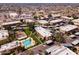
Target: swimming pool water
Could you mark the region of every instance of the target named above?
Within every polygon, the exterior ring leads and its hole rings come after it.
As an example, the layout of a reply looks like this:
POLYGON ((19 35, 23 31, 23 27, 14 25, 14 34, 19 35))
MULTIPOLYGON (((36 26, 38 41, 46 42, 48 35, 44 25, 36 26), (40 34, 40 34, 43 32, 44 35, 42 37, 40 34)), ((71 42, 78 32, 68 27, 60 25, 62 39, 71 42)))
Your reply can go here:
POLYGON ((25 40, 23 43, 25 47, 32 45, 31 44, 31 40, 25 40))

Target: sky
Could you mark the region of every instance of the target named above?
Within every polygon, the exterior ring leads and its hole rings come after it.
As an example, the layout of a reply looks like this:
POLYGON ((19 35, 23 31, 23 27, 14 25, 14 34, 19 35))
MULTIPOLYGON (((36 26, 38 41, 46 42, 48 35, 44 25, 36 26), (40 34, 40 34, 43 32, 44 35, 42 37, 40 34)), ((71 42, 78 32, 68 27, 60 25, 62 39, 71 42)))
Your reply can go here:
POLYGON ((79 3, 79 0, 0 0, 0 3, 79 3))

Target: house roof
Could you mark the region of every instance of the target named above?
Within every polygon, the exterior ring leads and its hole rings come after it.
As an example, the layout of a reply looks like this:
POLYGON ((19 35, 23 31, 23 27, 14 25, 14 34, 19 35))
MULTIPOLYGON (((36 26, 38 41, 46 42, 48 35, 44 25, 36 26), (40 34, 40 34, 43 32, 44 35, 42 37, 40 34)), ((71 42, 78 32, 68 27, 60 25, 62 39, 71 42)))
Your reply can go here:
POLYGON ((75 19, 73 20, 71 21, 73 22, 79 22, 79 19, 75 19))
POLYGON ((53 20, 49 22, 52 23, 54 23, 52 24, 64 21, 61 19, 56 19, 58 20, 53 20))
POLYGON ((62 16, 61 17, 61 18, 68 19, 74 19, 72 17, 62 16))
POLYGON ((79 43, 79 40, 75 40, 71 43, 75 45, 79 43))
POLYGON ((48 52, 51 52, 51 55, 76 55, 74 52, 67 48, 68 47, 54 45, 54 46, 51 47, 45 50, 48 52))
POLYGON ((44 37, 48 37, 52 35, 52 33, 46 29, 42 27, 35 27, 35 29, 38 33, 44 37))
POLYGON ((37 22, 41 24, 48 24, 48 21, 44 20, 38 20, 37 22))
POLYGON ((0 52, 7 50, 9 50, 17 47, 21 45, 17 45, 16 42, 17 41, 14 41, 3 45, 1 45, 0 50, 0 52))
POLYGON ((1 24, 3 25, 9 25, 13 24, 22 23, 19 21, 13 21, 9 22, 5 22, 1 24))
POLYGON ((14 17, 18 15, 17 13, 13 12, 11 13, 9 13, 9 15, 14 17))
POLYGON ((0 40, 2 40, 7 39, 7 38, 9 35, 7 30, 0 30, 0 40))
POLYGON ((65 25, 67 26, 62 26, 61 25, 60 30, 63 31, 67 32, 75 29, 78 28, 77 26, 73 25, 65 25))

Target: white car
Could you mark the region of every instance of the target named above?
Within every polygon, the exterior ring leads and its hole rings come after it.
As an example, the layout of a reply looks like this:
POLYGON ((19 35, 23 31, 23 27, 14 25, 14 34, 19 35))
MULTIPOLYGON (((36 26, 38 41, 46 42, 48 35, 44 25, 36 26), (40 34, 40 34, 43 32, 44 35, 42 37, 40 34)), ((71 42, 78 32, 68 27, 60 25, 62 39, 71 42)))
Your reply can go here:
POLYGON ((75 35, 79 36, 79 32, 76 32, 75 35))
POLYGON ((76 38, 76 36, 75 35, 71 35, 68 37, 72 38, 76 38))

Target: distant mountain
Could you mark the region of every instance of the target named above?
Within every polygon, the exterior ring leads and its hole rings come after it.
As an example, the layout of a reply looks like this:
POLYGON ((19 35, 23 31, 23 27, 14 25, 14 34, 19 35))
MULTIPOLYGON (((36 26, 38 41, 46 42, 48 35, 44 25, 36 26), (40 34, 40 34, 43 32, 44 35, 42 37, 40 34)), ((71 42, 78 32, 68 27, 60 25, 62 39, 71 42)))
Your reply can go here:
POLYGON ((69 6, 67 5, 74 6, 79 6, 79 3, 0 3, 0 5, 8 5, 21 6, 43 6, 41 5, 48 6, 69 6))

